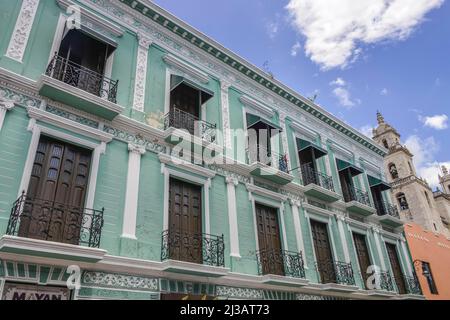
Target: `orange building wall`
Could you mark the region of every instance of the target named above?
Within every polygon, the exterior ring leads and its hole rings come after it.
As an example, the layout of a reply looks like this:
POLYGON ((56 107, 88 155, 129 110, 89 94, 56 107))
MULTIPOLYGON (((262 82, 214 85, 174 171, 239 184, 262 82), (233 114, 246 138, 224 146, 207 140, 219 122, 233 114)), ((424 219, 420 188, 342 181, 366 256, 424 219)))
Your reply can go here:
POLYGON ((405 224, 405 233, 412 257, 413 261, 419 260, 424 261, 429 263, 436 286, 438 291, 438 295, 431 294, 426 278, 422 274, 422 268, 421 263, 417 262, 415 264, 415 268, 424 295, 427 299, 434 300, 441 299, 450 300, 450 241, 444 235, 437 235, 431 231, 424 230, 421 226, 414 224, 405 224))

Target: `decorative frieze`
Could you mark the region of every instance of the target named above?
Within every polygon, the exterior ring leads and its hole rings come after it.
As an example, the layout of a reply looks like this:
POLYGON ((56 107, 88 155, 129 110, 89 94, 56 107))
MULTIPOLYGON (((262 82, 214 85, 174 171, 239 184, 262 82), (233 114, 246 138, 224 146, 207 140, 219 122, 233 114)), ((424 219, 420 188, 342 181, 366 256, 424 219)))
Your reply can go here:
POLYGON ((263 294, 263 290, 247 288, 230 287, 226 286, 216 286, 216 295, 219 297, 239 298, 244 299, 256 299, 261 300, 264 298, 263 294))
POLYGON ((103 272, 91 271, 84 271, 82 278, 82 286, 97 286, 104 287, 121 288, 128 289, 141 290, 158 291, 158 279, 136 276, 120 274, 107 273, 103 272))
POLYGON ((28 43, 28 41, 35 18, 40 1, 38 0, 23 0, 21 8, 10 41, 9 45, 6 52, 6 56, 17 61, 21 63, 28 43))
POLYGON ((139 46, 138 45, 137 61, 135 81, 134 99, 133 106, 134 109, 143 112, 144 109, 146 86, 147 73, 148 57, 149 48, 152 42, 150 39, 146 37, 142 34, 138 34, 139 46))
POLYGON ((223 138, 223 144, 227 150, 232 148, 231 138, 230 123, 229 100, 229 90, 230 86, 229 82, 221 81, 221 96, 222 116, 223 138))

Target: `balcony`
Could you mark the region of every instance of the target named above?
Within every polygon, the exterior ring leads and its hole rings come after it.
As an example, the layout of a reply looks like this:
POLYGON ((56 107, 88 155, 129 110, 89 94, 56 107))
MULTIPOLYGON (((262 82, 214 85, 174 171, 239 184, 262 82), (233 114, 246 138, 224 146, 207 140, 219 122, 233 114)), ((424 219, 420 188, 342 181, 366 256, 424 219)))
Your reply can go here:
POLYGON ((201 120, 197 117, 180 109, 174 108, 164 116, 164 122, 165 140, 169 143, 176 145, 184 140, 190 141, 192 146, 196 145, 201 146, 200 151, 203 152, 203 147, 207 147, 208 145, 216 143, 216 139, 217 125, 206 122, 201 120))
POLYGON ((314 197, 327 202, 331 203, 336 201, 340 199, 340 197, 335 191, 332 177, 326 175, 315 170, 309 165, 303 165, 301 168, 302 178, 305 189, 304 193, 309 196, 314 197))
POLYGON ((248 163, 250 166, 250 173, 255 176, 260 177, 281 185, 284 185, 292 181, 295 178, 289 174, 287 155, 281 155, 269 149, 265 146, 259 145, 252 145, 247 150, 248 163))
POLYGON ((377 212, 376 219, 382 223, 394 228, 403 225, 403 223, 400 217, 398 210, 396 206, 386 202, 382 201, 377 201, 375 205, 377 212))
POLYGON ((371 288, 368 288, 366 283, 367 293, 370 296, 386 297, 385 298, 394 296, 396 293, 394 288, 394 284, 393 279, 389 272, 387 271, 379 271, 375 273, 375 277, 376 275, 375 282, 371 284, 375 287, 371 288))
POLYGON ((403 276, 407 293, 407 294, 416 295, 422 295, 422 292, 419 281, 418 281, 417 277, 413 276, 403 276))
POLYGON ((358 287, 356 286, 353 269, 351 263, 348 263, 336 261, 332 262, 330 261, 328 262, 320 262, 316 263, 316 267, 320 278, 320 283, 322 283, 322 289, 326 290, 342 292, 350 292, 357 291, 358 287))
POLYGON ((369 195, 368 193, 359 189, 353 187, 349 187, 348 192, 344 192, 344 198, 346 205, 347 210, 353 213, 360 215, 364 217, 369 216, 375 213, 376 211, 371 205, 369 195))
POLYGON ((107 252, 99 249, 100 245, 101 235, 104 222, 104 209, 98 210, 75 207, 55 202, 32 198, 23 194, 13 205, 5 236, 0 241, 0 252, 19 253, 35 256, 39 256, 81 261, 100 261, 107 252))
POLYGON ((304 264, 301 251, 300 253, 281 250, 259 250, 256 255, 258 270, 258 274, 263 277, 262 283, 281 285, 287 285, 302 286, 307 284, 308 282, 305 278, 305 273, 304 264))
POLYGON ((194 233, 187 231, 171 231, 167 230, 162 233, 161 260, 163 263, 163 270, 168 272, 183 273, 211 277, 218 277, 226 275, 229 271, 225 267, 224 252, 225 248, 224 241, 224 236, 219 236, 200 233, 194 233))
POLYGON ((69 105, 73 107, 109 120, 113 119, 125 109, 117 104, 117 94, 119 82, 109 79, 104 76, 64 58, 56 55, 51 61, 44 75, 42 75, 39 81, 39 93, 53 100, 69 105))

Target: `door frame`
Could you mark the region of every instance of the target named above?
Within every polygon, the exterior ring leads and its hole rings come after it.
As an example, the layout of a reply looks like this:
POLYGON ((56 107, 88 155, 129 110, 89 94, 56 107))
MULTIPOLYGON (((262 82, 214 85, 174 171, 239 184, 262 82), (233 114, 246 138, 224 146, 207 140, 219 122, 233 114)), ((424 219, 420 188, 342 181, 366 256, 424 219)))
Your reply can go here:
POLYGON ((202 187, 202 219, 202 231, 206 234, 211 234, 210 218, 209 191, 211 187, 211 176, 207 176, 201 177, 180 171, 172 167, 167 166, 165 163, 161 163, 161 172, 164 176, 164 203, 163 226, 163 232, 169 229, 169 199, 170 177, 174 178, 202 187))
MULTIPOLYGON (((395 280, 394 274, 391 261, 389 257, 389 255, 386 244, 390 244, 395 246, 395 248, 396 254, 400 264, 400 268, 402 273, 402 276, 407 276, 408 274, 406 271, 403 260, 401 252, 399 250, 399 246, 398 241, 391 239, 384 238, 381 234, 381 241, 382 241, 384 245, 384 249, 386 252, 387 259, 389 264, 389 270, 392 277, 394 281, 393 281, 395 286, 397 290, 398 293, 399 290, 397 284, 395 280)), ((407 285, 404 279, 403 279, 405 286, 407 285)))
MULTIPOLYGON (((361 268, 359 261, 358 253, 356 249, 356 245, 354 239, 354 234, 361 235, 359 236, 364 236, 366 245, 369 255, 370 262, 372 266, 375 265, 375 262, 370 243, 368 236, 370 234, 366 231, 359 230, 354 228, 350 226, 351 240, 352 245, 354 254, 355 255, 356 265, 358 269, 361 273, 363 273, 363 269, 362 271, 361 268)), ((363 284, 364 288, 366 287, 364 283, 363 284)), ((364 281, 364 278, 360 280, 364 281)))
MULTIPOLYGON (((37 150, 41 135, 43 135, 79 146, 88 150, 92 151, 91 164, 85 202, 84 208, 94 209, 94 203, 100 159, 101 155, 106 153, 106 142, 104 141, 97 143, 54 129, 48 127, 37 123, 35 118, 31 118, 27 130, 33 133, 32 135, 24 168, 17 197, 20 197, 23 191, 27 192, 31 178, 31 174, 37 150)), ((100 130, 91 129, 92 134, 98 134, 100 140, 105 140, 96 132, 100 130)))

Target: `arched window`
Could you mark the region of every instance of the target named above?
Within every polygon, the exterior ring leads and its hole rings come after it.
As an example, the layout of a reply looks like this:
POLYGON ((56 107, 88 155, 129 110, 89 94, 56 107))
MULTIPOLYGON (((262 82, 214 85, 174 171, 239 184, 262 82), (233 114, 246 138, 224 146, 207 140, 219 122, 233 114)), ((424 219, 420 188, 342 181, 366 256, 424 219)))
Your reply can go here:
POLYGON ((404 210, 408 210, 409 208, 408 201, 407 203, 406 197, 404 193, 400 193, 398 194, 397 195, 397 200, 399 204, 399 206, 402 211, 404 210))
POLYGON ((398 179, 398 172, 395 164, 391 163, 390 165, 389 163, 388 169, 391 175, 392 179, 398 179))
POLYGON ((386 139, 383 139, 382 142, 385 148, 388 149, 389 147, 386 139))

